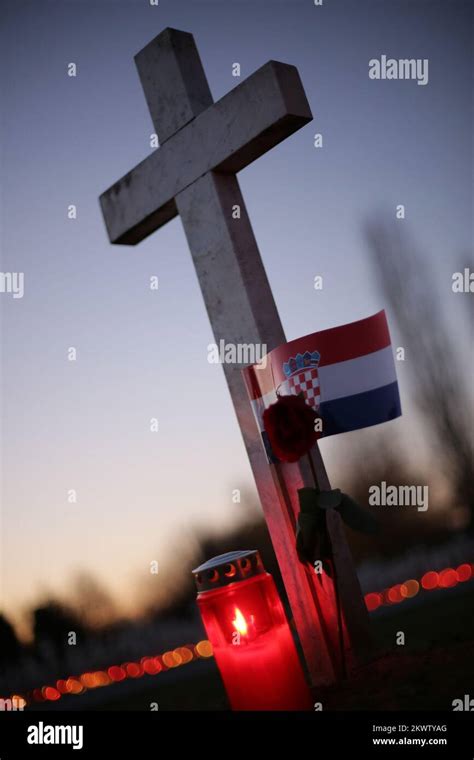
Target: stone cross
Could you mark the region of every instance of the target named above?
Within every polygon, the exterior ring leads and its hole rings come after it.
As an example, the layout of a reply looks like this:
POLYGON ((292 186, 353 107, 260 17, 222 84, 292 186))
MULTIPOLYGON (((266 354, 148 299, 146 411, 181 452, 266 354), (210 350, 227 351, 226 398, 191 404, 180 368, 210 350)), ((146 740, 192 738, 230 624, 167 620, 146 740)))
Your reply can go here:
MULTIPOLYGON (((188 241, 216 343, 265 345, 269 351, 286 340, 235 174, 313 119, 296 67, 271 60, 214 104, 193 35, 167 28, 136 55, 135 60, 160 147, 101 195, 100 203, 111 243, 134 245, 179 214, 188 241), (237 205, 241 216, 232 213, 237 205)), ((304 658, 313 684, 331 683, 340 675, 337 617, 332 579, 299 562, 295 547, 295 519, 298 511, 297 488, 314 484, 304 464, 269 465, 261 442, 239 366, 224 363, 223 367, 289 600, 304 658)), ((344 639, 347 657, 357 664, 368 648, 368 617, 339 515, 333 510, 328 513, 328 528, 331 536, 345 624, 344 639)), ((318 447, 313 452, 320 488, 330 488, 318 447)))

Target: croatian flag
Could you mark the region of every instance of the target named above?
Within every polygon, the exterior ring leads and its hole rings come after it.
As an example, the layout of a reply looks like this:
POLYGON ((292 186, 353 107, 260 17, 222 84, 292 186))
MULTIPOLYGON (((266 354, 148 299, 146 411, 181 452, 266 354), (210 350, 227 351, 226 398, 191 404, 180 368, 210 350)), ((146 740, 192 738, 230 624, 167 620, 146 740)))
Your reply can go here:
POLYGON ((268 452, 270 453, 262 420, 264 409, 277 400, 277 395, 303 394, 307 403, 317 411, 322 418, 323 437, 379 424, 395 418, 401 415, 400 399, 389 331, 385 313, 383 310, 373 316, 342 326, 314 333, 277 347, 267 354, 262 362, 245 368, 243 374, 253 409, 268 452))

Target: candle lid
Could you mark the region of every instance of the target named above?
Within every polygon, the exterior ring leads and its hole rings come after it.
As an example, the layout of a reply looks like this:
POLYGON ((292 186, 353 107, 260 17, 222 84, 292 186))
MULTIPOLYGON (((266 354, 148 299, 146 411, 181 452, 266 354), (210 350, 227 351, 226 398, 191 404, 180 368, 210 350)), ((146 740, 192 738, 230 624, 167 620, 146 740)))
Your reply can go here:
POLYGON ((226 553, 215 557, 207 561, 198 567, 192 570, 195 580, 197 588, 199 592, 206 591, 218 588, 240 581, 245 580, 253 576, 266 573, 258 550, 240 550, 226 553))

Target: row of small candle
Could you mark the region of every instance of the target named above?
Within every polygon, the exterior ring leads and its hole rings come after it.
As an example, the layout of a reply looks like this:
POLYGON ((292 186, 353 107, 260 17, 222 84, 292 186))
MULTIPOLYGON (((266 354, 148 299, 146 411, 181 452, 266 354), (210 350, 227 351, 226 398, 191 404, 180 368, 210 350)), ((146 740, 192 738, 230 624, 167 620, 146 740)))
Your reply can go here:
MULTIPOLYGON (((88 672, 81 675, 57 680, 54 685, 46 685, 21 695, 15 694, 10 697, 14 709, 19 710, 34 702, 57 702, 62 696, 83 694, 88 690, 110 685, 129 679, 136 679, 146 675, 154 676, 164 671, 187 664, 197 659, 205 659, 213 656, 213 648, 209 641, 204 640, 195 645, 190 644, 167 652, 161 655, 143 657, 139 662, 127 662, 120 665, 113 665, 106 669, 88 672)), ((455 568, 446 568, 440 571, 427 571, 420 580, 410 579, 403 583, 394 585, 380 592, 370 592, 365 595, 365 602, 368 610, 373 611, 383 606, 397 604, 414 597, 420 592, 451 588, 474 578, 474 563, 464 563, 455 568)), ((247 634, 246 622, 242 620, 239 609, 232 623, 236 631, 247 634)))
POLYGON ((136 679, 146 675, 153 676, 165 671, 187 664, 198 659, 207 659, 213 656, 213 651, 210 642, 205 639, 195 645, 191 644, 168 651, 161 655, 155 656, 147 656, 136 662, 127 662, 120 665, 113 665, 104 670, 91 671, 79 675, 57 680, 54 685, 46 685, 28 692, 23 695, 15 694, 10 697, 13 709, 20 710, 33 703, 57 702, 62 696, 83 694, 89 690, 110 685, 129 679, 136 679))
POLYGON ((471 580, 474 576, 474 563, 464 563, 455 568, 446 568, 438 572, 431 571, 426 572, 419 581, 412 579, 407 580, 403 583, 391 586, 380 592, 370 592, 365 595, 365 602, 368 610, 373 611, 383 606, 388 606, 399 603, 414 597, 421 591, 432 591, 438 589, 446 589, 455 587, 459 584, 471 580))

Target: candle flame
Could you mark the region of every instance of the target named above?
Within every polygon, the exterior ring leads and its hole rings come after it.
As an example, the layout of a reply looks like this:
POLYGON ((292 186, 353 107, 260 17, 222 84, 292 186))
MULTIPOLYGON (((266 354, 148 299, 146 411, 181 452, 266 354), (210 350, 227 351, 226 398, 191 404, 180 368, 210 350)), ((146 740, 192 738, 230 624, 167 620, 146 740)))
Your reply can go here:
POLYGON ((232 622, 236 630, 242 635, 247 635, 248 631, 248 627, 245 618, 240 610, 236 606, 235 611, 235 617, 232 622))

